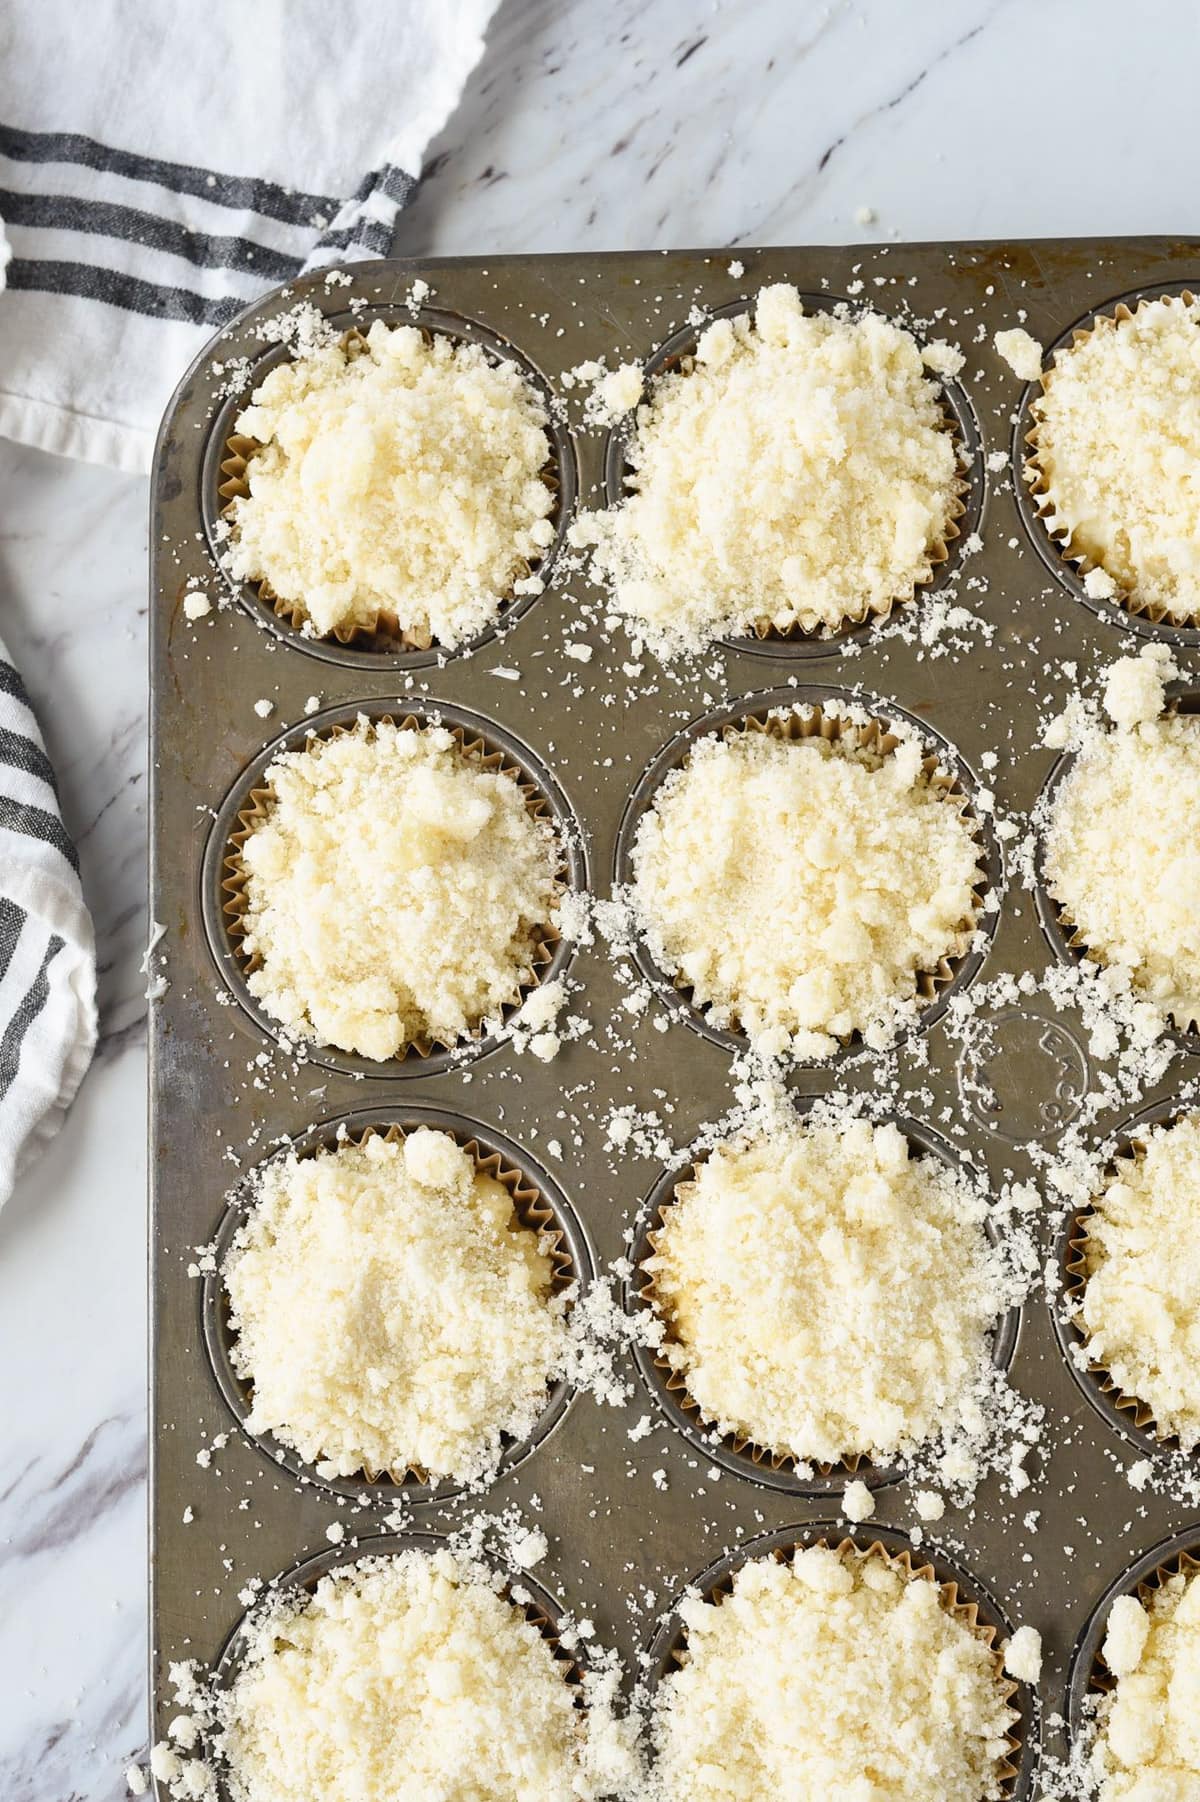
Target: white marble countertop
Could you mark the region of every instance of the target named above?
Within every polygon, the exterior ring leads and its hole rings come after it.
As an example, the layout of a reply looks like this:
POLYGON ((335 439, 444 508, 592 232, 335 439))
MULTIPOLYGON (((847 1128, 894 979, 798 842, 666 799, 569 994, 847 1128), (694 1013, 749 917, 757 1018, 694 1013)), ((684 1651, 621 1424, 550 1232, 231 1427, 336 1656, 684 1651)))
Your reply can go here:
MULTIPOLYGON (((1191 88, 1200 19, 1181 6, 1130 8, 1113 0, 878 0, 825 4, 803 0, 618 0, 514 0, 502 5, 463 105, 434 151, 434 172, 399 226, 400 254, 835 241, 1179 232, 1194 228, 1191 88), (878 215, 868 229, 854 224, 861 206, 878 215)), ((118 1802, 124 1763, 145 1751, 145 1335, 144 981, 136 970, 145 942, 146 482, 0 445, 0 627, 41 715, 97 925, 102 974, 102 1040, 97 1060, 60 1138, 0 1214, 0 1354, 8 1421, 0 1493, 0 1792, 6 1802, 118 1802)))

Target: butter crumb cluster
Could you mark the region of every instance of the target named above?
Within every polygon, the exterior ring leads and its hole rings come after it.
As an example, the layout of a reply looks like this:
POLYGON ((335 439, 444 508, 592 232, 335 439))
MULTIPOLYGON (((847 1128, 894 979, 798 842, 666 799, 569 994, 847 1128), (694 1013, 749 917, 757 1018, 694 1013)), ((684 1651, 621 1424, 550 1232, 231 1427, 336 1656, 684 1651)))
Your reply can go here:
POLYGON ((266 581, 275 595, 300 607, 313 634, 384 626, 452 649, 489 627, 508 597, 541 589, 531 567, 553 541, 554 492, 543 474, 551 456, 546 410, 539 396, 511 362, 491 362, 479 346, 375 321, 362 344, 323 344, 269 372, 235 423, 236 432, 258 441, 245 469, 249 494, 234 501, 225 562, 235 580, 266 581))
MULTIPOLYGON (((798 1121, 766 1135, 720 1142, 665 1208, 655 1251, 645 1262, 663 1332, 660 1350, 708 1421, 771 1451, 809 1464, 833 1464, 854 1453, 887 1465, 936 1438, 951 1444, 980 1432, 980 1388, 990 1355, 987 1336, 1014 1295, 985 1232, 987 1201, 954 1170, 929 1154, 915 1156, 897 1127, 858 1119, 826 1125, 798 1121)), ((846 1489, 847 1517, 868 1519, 872 1500, 860 1482, 846 1489)))
POLYGON ((799 740, 751 732, 699 740, 685 764, 668 776, 638 827, 634 850, 634 903, 652 952, 663 969, 686 982, 715 1025, 742 1029, 764 1052, 820 1061, 856 1032, 877 1049, 888 1043, 917 994, 919 975, 966 951, 975 927, 979 846, 958 804, 928 779, 922 745, 911 735, 885 755, 815 736, 799 740))
POLYGON ((754 314, 715 320, 700 335, 692 365, 659 377, 638 412, 629 448, 629 494, 619 509, 581 521, 575 541, 595 543, 597 571, 612 581, 615 604, 634 630, 663 654, 697 650, 717 636, 765 625, 814 631, 887 611, 928 579, 955 516, 959 483, 956 451, 939 396, 911 333, 876 315, 806 314, 794 287, 782 283, 760 290, 754 314))
POLYGON ((249 1430, 273 1433, 325 1476, 414 1472, 471 1484, 495 1474, 505 1436, 525 1439, 548 1400, 548 1385, 568 1364, 564 1295, 553 1292, 549 1238, 518 1221, 511 1194, 446 1133, 422 1127, 399 1142, 377 1134, 302 1158, 290 1153, 260 1171, 247 1219, 237 1232, 222 1272, 230 1305, 234 1365, 252 1389, 249 1430))
POLYGON ((935 1797, 941 1802, 976 1802, 1000 1796, 1010 1726, 1016 1721, 996 1655, 980 1635, 941 1604, 935 1583, 903 1572, 877 1554, 847 1557, 815 1545, 780 1563, 764 1557, 744 1564, 720 1605, 694 1596, 681 1606, 688 1637, 685 1663, 661 1682, 656 1699, 657 1781, 662 1797, 700 1802, 797 1794, 797 1772, 803 1772, 805 1795, 869 1802, 902 1802, 935 1797))
POLYGON ((259 963, 247 973, 247 985, 269 1013, 297 1034, 384 1061, 421 1038, 452 1045, 519 1000, 521 986, 531 980, 537 931, 553 922, 558 891, 559 846, 551 826, 533 816, 512 774, 483 767, 441 726, 407 729, 361 718, 356 729, 277 756, 266 773, 272 796, 265 817, 254 823, 240 854, 246 874, 243 947, 259 963))
POLYGON ((1064 535, 1068 554, 1097 566, 1120 592, 1144 609, 1158 610, 1185 624, 1200 619, 1200 490, 1195 473, 1200 461, 1200 302, 1171 296, 1144 303, 1128 318, 1098 317, 1083 339, 1058 352, 1033 408, 1036 436, 1029 468, 1041 478, 1049 530, 1064 535))

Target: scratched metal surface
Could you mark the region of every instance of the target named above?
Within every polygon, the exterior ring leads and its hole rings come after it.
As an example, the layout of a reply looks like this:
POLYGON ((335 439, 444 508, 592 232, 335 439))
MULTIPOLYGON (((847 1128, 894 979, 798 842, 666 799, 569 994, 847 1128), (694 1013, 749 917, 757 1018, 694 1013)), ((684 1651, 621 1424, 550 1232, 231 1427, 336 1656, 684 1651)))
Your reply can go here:
MULTIPOLYGON (((1093 608, 1020 506, 1008 470, 984 476, 980 458, 1015 449, 1020 388, 989 342, 1024 309, 1028 328, 1046 346, 1123 294, 1197 282, 1200 250, 1186 241, 1145 240, 744 251, 738 280, 721 253, 618 254, 354 265, 349 289, 314 278, 266 299, 228 329, 184 381, 162 428, 152 493, 152 914, 167 926, 170 985, 151 1018, 153 1402, 151 1558, 156 1735, 169 1717, 165 1664, 183 1656, 215 1661, 242 1614, 237 1589, 327 1550, 330 1521, 369 1536, 386 1507, 299 1482, 238 1430, 204 1351, 201 1286, 186 1273, 192 1249, 216 1233, 230 1184, 281 1134, 298 1135, 337 1117, 439 1107, 498 1132, 547 1165, 546 1139, 561 1136, 567 1157, 552 1167, 602 1266, 616 1258, 660 1170, 650 1158, 606 1154, 600 1122, 614 1105, 658 1109, 678 1146, 730 1107, 730 1051, 671 1013, 666 1034, 619 1012, 624 992, 602 945, 580 950, 570 965, 596 1032, 545 1066, 502 1045, 468 1066, 421 1075, 408 1065, 367 1076, 275 1059, 249 1072, 269 1041, 249 1013, 226 998, 202 918, 203 860, 213 814, 245 767, 319 695, 323 708, 422 694, 470 709, 529 747, 553 773, 582 824, 592 889, 608 890, 626 797, 667 740, 697 714, 796 680, 815 691, 851 685, 904 709, 949 739, 978 781, 983 751, 1001 755, 988 780, 1003 816, 1031 809, 1054 759, 1036 744, 1039 720, 1066 697, 1065 659, 1085 675, 1141 642, 1147 628, 1114 608, 1093 608), (979 439, 974 478, 983 545, 965 575, 987 581, 961 598, 995 627, 993 641, 933 661, 898 636, 856 636, 853 648, 719 647, 695 681, 673 677, 625 699, 628 642, 579 623, 578 602, 598 599, 583 576, 558 565, 545 592, 499 638, 446 662, 365 653, 336 659, 269 627, 254 603, 230 608, 197 631, 180 606, 189 576, 218 585, 204 542, 202 498, 229 415, 211 360, 274 358, 253 327, 303 297, 336 316, 357 296, 392 320, 416 276, 431 284, 428 321, 519 352, 554 396, 563 371, 588 357, 648 361, 686 325, 690 308, 725 309, 775 279, 833 298, 864 282, 863 299, 895 315, 946 313, 932 332, 962 343, 959 413, 979 439), (564 637, 595 645, 587 666, 563 660, 564 637), (221 1431, 230 1441, 202 1470, 195 1452, 221 1431), (488 674, 498 662, 521 670, 516 684, 488 674), (276 703, 267 723, 253 712, 260 695, 276 703), (616 1017, 630 1053, 605 1036, 616 1017)), ((415 1508, 420 1528, 443 1531, 469 1513, 518 1503, 549 1535, 551 1552, 535 1574, 563 1606, 584 1612, 632 1664, 654 1638, 655 1616, 629 1600, 651 1589, 658 1604, 744 1539, 791 1526, 806 1534, 837 1515, 829 1493, 798 1495, 726 1469, 715 1482, 701 1453, 659 1413, 651 1436, 631 1444, 626 1429, 652 1403, 630 1361, 635 1400, 623 1414, 578 1396, 547 1440, 482 1498, 415 1508)), ((1023 1309, 1011 1380, 1049 1410, 1032 1489, 1014 1500, 991 1478, 968 1514, 949 1509, 921 1550, 951 1560, 1002 1618, 1030 1620, 1046 1637, 1040 1713, 1065 1712, 1068 1663, 1096 1602, 1137 1557, 1191 1528, 1188 1510, 1163 1493, 1134 1494, 1121 1472, 1146 1447, 1096 1407, 1067 1364, 1041 1292, 1023 1309)), ((993 1051, 963 1087, 959 1046, 938 1020, 898 1053, 902 1087, 932 1090, 933 1104, 912 1112, 1000 1180, 1036 1175, 1029 1153, 1072 1119, 1092 1075, 1079 1022, 1039 995, 995 1021, 993 1051)), ((980 979, 1047 967, 1056 955, 1033 900, 1009 873, 1000 921, 980 979)), ((586 505, 605 494, 606 433, 582 429, 576 404, 558 435, 586 505)), ((795 1072, 796 1094, 873 1087, 871 1058, 795 1072)), ((904 1530, 915 1522, 909 1488, 880 1487, 874 1526, 904 1530)), ((1167 1077, 1143 1099, 1161 1103, 1198 1070, 1195 1051, 1181 1044, 1167 1077)), ((1169 634, 1193 675, 1199 633, 1169 634)), ((1089 1132, 1097 1142, 1120 1121, 1110 1115, 1089 1132)))

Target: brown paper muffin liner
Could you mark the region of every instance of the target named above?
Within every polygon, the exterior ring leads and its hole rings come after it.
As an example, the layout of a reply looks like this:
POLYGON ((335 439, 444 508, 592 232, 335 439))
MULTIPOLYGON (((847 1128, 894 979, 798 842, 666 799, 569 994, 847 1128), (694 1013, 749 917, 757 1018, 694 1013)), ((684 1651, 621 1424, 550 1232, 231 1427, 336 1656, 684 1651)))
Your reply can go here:
MULTIPOLYGON (((323 636, 345 647, 385 652, 429 650, 439 645, 427 628, 412 630, 402 627, 395 612, 381 608, 370 622, 339 625, 323 636)), ((221 517, 236 531, 236 502, 250 497, 249 465, 263 446, 259 441, 235 430, 227 437, 219 467, 218 497, 221 517)), ((257 595, 261 603, 297 632, 304 632, 309 616, 303 600, 280 597, 265 578, 245 584, 257 595)), ((555 496, 555 507, 559 504, 561 485, 557 459, 547 438, 548 456, 540 478, 555 496)), ((510 581, 510 590, 497 615, 501 622, 513 599, 515 583, 526 579, 543 565, 521 560, 510 581)), ((366 334, 356 326, 345 333, 340 341, 349 358, 360 354, 366 345, 366 334)), ((422 334, 427 344, 432 342, 433 333, 422 326, 422 334)))
MULTIPOLYGON (((866 1454, 848 1453, 836 1462, 818 1461, 763 1445, 752 1438, 735 1431, 721 1435, 722 1443, 737 1456, 747 1458, 756 1466, 775 1472, 783 1470, 795 1472, 799 1466, 810 1468, 823 1479, 840 1471, 852 1475, 866 1468, 877 1468, 875 1461, 866 1454)), ((652 1350, 652 1361, 665 1389, 701 1434, 717 1431, 716 1423, 707 1415, 689 1390, 686 1376, 661 1350, 652 1350)), ((670 1343, 678 1345, 670 1330, 670 1313, 653 1274, 647 1270, 644 1261, 637 1266, 635 1274, 640 1283, 639 1300, 653 1309, 655 1315, 663 1324, 670 1343)), ((684 1187, 696 1177, 699 1166, 693 1163, 676 1185, 670 1197, 654 1210, 658 1226, 647 1231, 644 1238, 653 1253, 657 1253, 666 1212, 684 1187)))
MULTIPOLYGON (((261 956, 245 953, 248 875, 240 855, 247 840, 269 815, 275 797, 269 784, 252 789, 238 817, 237 829, 230 834, 222 864, 221 907, 226 931, 243 979, 263 966, 261 956)), ((551 820, 550 809, 538 785, 503 751, 489 749, 481 735, 469 735, 463 727, 449 723, 447 727, 463 756, 487 771, 508 774, 518 785, 531 815, 537 819, 551 820)), ((535 926, 527 967, 516 974, 511 1001, 501 1004, 501 1016, 508 1019, 540 984, 562 937, 549 921, 535 926)), ((453 1051, 466 1043, 479 1043, 485 1035, 485 1023, 480 1019, 463 1039, 450 1042, 423 1034, 411 1040, 387 1062, 404 1062, 411 1058, 425 1059, 438 1050, 453 1051)), ((427 723, 413 715, 394 716, 385 713, 369 723, 369 735, 378 723, 388 722, 402 730, 422 730, 427 723)), ((329 739, 355 732, 355 725, 337 724, 313 737, 329 739)), ((561 860, 556 879, 560 895, 566 887, 561 860)))
MULTIPOLYGON (((460 1148, 472 1158, 478 1173, 496 1180, 510 1195, 514 1217, 521 1226, 537 1234, 545 1245, 551 1268, 551 1294, 560 1294, 576 1280, 574 1260, 556 1215, 538 1187, 497 1152, 486 1152, 475 1139, 452 1134, 460 1148)), ((415 1464, 383 1471, 363 1464, 355 1472, 343 1473, 339 1480, 361 1480, 367 1484, 392 1483, 399 1488, 436 1485, 441 1480, 415 1464)), ((404 1141, 409 1130, 394 1123, 383 1130, 370 1126, 340 1142, 359 1145, 376 1136, 391 1144, 404 1141)), ((252 1405, 253 1385, 249 1378, 241 1379, 243 1402, 243 1422, 252 1405)), ((237 1338, 230 1328, 222 1274, 221 1298, 224 1329, 231 1339, 237 1338)))
MULTIPOLYGON (((915 1564, 911 1552, 893 1552, 878 1539, 863 1545, 848 1536, 836 1542, 826 1535, 797 1541, 791 1546, 774 1546, 768 1554, 776 1563, 786 1563, 797 1550, 817 1545, 834 1552, 842 1561, 860 1564, 876 1558, 909 1581, 929 1581, 937 1588, 941 1607, 989 1648, 1005 1705, 1011 1706, 1019 1685, 1004 1672, 1002 1650, 996 1645, 998 1627, 982 1618, 978 1603, 964 1600, 955 1581, 940 1582, 932 1564, 915 1564)), ((1002 1795, 1010 1796, 1019 1771, 1022 1742, 1014 1727, 1007 1734, 1007 1750, 995 1773, 1002 1795)), ((736 1572, 731 1570, 704 1594, 704 1600, 718 1606, 731 1593, 736 1572)), ((681 1629, 671 1655, 676 1667, 687 1663, 686 1630, 681 1629)))
MULTIPOLYGON (((1087 1224, 1097 1210, 1093 1202, 1076 1211, 1064 1252, 1065 1281, 1063 1295, 1072 1329, 1086 1350, 1091 1342, 1079 1313, 1088 1282, 1095 1269, 1087 1224)), ((1150 1405, 1124 1391, 1101 1361, 1093 1358, 1088 1350, 1088 1373, 1114 1408, 1129 1416, 1131 1425, 1167 1449, 1179 1448, 1178 1437, 1161 1428, 1150 1405)), ((1101 1192, 1141 1161, 1147 1151, 1144 1138, 1133 1136, 1127 1147, 1116 1154, 1106 1170, 1101 1192)))
MULTIPOLYGON (((1165 1587, 1169 1580, 1181 1575, 1190 1580, 1200 1569, 1200 1554, 1184 1550, 1173 1555, 1137 1584, 1133 1592, 1145 1608, 1153 1602, 1155 1595, 1165 1587)), ((1094 1695, 1109 1696, 1115 1691, 1118 1679, 1114 1676, 1104 1659, 1101 1640, 1096 1652, 1086 1686, 1094 1695)))
MULTIPOLYGON (((720 727, 721 738, 728 741, 751 732, 791 742, 803 742, 818 738, 879 767, 901 741, 900 735, 889 730, 883 721, 871 718, 862 726, 813 702, 800 711, 772 712, 761 718, 753 714, 720 727)), ((935 751, 926 751, 921 770, 930 787, 957 811, 975 841, 977 849, 976 877, 972 892, 972 912, 957 931, 955 944, 932 969, 915 970, 913 992, 923 1011, 934 1003, 955 979, 977 929, 990 882, 986 870, 986 850, 977 813, 958 776, 947 773, 935 751)), ((691 985, 679 976, 671 977, 672 985, 696 1011, 702 1010, 691 985)), ((861 1033, 857 1030, 837 1038, 843 1049, 861 1041, 861 1033)), ((734 1009, 730 1008, 729 1030, 743 1031, 734 1009)), ((647 812, 655 806, 653 796, 647 802, 647 812)))
MULTIPOLYGON (((1075 543, 1071 527, 1057 515, 1049 474, 1040 461, 1038 421, 1041 409, 1041 395, 1030 403, 1029 414, 1032 423, 1024 438, 1027 449, 1022 472, 1036 515, 1059 554, 1082 577, 1103 566, 1075 543)), ((1096 314, 1088 327, 1073 330, 1071 352, 1097 331, 1112 331, 1153 302, 1164 301, 1170 305, 1194 305, 1195 295, 1186 288, 1178 294, 1143 298, 1132 308, 1120 301, 1109 314, 1096 314)), ((1178 612, 1163 606, 1141 600, 1135 592, 1126 590, 1114 574, 1117 590, 1112 599, 1126 611, 1153 624, 1187 628, 1200 625, 1200 611, 1178 612)), ((1040 376, 1043 397, 1054 380, 1055 370, 1053 365, 1040 376)), ((1071 354, 1065 347, 1056 352, 1056 357, 1071 354)))

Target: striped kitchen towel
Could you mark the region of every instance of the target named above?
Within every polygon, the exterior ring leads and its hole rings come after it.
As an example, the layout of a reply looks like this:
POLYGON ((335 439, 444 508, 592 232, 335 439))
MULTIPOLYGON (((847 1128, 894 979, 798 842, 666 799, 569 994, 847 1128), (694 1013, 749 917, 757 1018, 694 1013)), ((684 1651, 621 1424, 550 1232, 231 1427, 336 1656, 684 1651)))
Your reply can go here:
POLYGON ((62 823, 55 779, 23 684, 0 642, 0 956, 0 1202, 6 1200, 21 1169, 55 1133, 89 1065, 96 1040, 95 955, 92 925, 82 894, 76 850, 62 823))
POLYGON ((134 470, 148 469, 157 425, 178 379, 209 337, 267 288, 315 264, 388 254, 397 213, 413 192, 426 147, 447 120, 478 57, 495 0, 345 0, 335 9, 314 0, 211 0, 202 8, 157 7, 134 0, 40 0, 6 9, 0 26, 0 219, 12 253, 0 306, 0 434, 53 451, 134 470))

